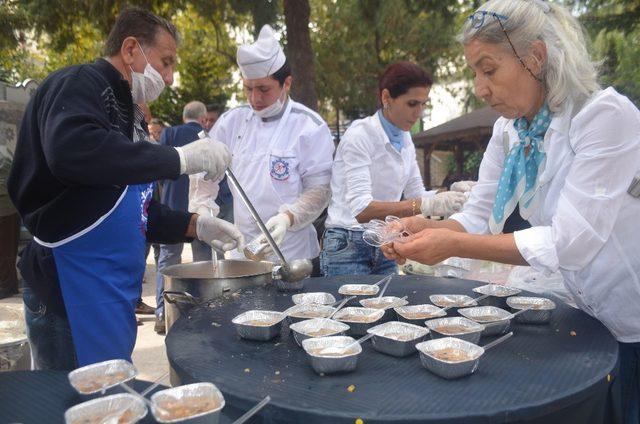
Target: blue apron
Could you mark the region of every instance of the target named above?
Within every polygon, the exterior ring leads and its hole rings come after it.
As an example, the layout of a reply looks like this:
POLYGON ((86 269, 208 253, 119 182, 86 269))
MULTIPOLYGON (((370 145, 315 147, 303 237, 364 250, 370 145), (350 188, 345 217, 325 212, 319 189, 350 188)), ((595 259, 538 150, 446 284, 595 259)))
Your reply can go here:
POLYGON ((153 184, 129 185, 115 207, 88 231, 53 249, 62 294, 73 338, 79 366, 111 359, 124 359, 130 361, 136 338, 137 328, 135 313, 135 305, 141 294, 141 283, 145 269, 145 260, 144 256, 146 239, 147 208, 152 196, 153 184))

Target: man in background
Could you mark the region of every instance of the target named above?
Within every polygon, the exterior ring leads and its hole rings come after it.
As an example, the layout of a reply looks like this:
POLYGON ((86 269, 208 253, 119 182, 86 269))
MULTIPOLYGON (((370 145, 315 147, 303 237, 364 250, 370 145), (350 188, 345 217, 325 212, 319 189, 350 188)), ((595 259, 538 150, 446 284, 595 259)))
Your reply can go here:
POLYGON ((204 127, 207 133, 209 132, 215 123, 225 110, 224 106, 218 105, 220 104, 210 103, 206 107, 207 112, 204 127))
MULTIPOLYGON (((215 200, 215 202, 219 208, 218 218, 220 218, 228 222, 233 223, 234 216, 233 213, 233 198, 226 175, 219 183, 219 190, 215 200)), ((225 112, 224 106, 212 103, 207 105, 207 116, 205 124, 205 128, 208 134, 218 120, 221 115, 225 112)), ((191 200, 194 196, 194 184, 191 184, 190 195, 191 200)), ((193 182, 196 176, 189 178, 193 182)))
POLYGON ((161 135, 163 131, 166 127, 161 120, 157 118, 151 119, 148 127, 149 129, 150 139, 152 142, 159 143, 161 135))
MULTIPOLYGON (((159 144, 174 147, 181 147, 199 139, 199 133, 203 131, 207 116, 207 110, 204 104, 198 101, 193 101, 186 104, 183 109, 183 124, 167 128, 162 131, 159 144)), ((164 278, 161 271, 168 266, 181 263, 181 257, 183 249, 183 243, 177 244, 161 244, 157 267, 156 294, 156 323, 154 329, 158 334, 164 334, 166 330, 164 316, 164 301, 163 297, 164 285, 164 278)), ((189 201, 189 176, 181 175, 177 180, 161 180, 161 203, 175 210, 187 212, 189 201)), ((194 249, 192 246, 194 261, 211 260, 211 248, 203 242, 204 248, 198 240, 194 249)))

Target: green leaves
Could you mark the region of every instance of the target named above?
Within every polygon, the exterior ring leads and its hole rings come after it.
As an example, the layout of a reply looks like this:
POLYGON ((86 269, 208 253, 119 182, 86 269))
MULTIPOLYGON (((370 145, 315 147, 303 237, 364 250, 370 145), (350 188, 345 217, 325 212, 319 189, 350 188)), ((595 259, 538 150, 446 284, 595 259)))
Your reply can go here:
POLYGON ((378 107, 377 94, 377 79, 386 66, 398 60, 413 60, 441 79, 450 76, 452 68, 445 65, 456 62, 460 54, 454 35, 457 29, 456 18, 463 6, 458 1, 398 0, 360 0, 331 2, 317 0, 312 2, 312 36, 313 48, 316 55, 316 78, 319 97, 344 113, 351 119, 372 113, 378 107))
MULTIPOLYGON (((14 83, 29 78, 41 79, 51 71, 67 65, 91 61, 101 55, 103 43, 119 11, 126 5, 135 5, 149 9, 174 21, 181 34, 176 83, 151 105, 154 116, 173 124, 181 122, 182 105, 191 100, 200 100, 206 103, 223 103, 240 92, 235 55, 238 43, 250 40, 265 22, 285 30, 282 2, 278 0, 26 0, 0 0, 0 79, 14 83)), ((354 118, 372 113, 377 107, 377 78, 388 64, 403 59, 415 61, 435 75, 437 81, 467 80, 471 77, 464 64, 462 52, 454 37, 466 16, 483 2, 478 0, 310 0, 311 10, 309 27, 315 60, 315 81, 296 80, 296 84, 315 84, 321 110, 327 117, 339 110, 343 117, 354 118)), ((596 57, 603 60, 602 85, 612 85, 636 102, 640 102, 640 3, 636 0, 562 0, 579 15, 594 41, 593 50, 596 57)), ((473 109, 476 104, 470 91, 468 108, 473 109)))

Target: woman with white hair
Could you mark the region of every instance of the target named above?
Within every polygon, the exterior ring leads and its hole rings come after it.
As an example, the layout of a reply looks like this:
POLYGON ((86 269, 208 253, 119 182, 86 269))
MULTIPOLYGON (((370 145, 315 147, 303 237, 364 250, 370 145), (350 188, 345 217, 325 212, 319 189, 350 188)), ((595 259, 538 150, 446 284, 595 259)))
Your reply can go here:
POLYGON ((480 167, 479 180, 463 210, 444 221, 433 221, 419 217, 405 218, 404 222, 414 234, 403 242, 384 246, 385 255, 401 263, 407 258, 432 265, 452 256, 489 260, 519 265, 528 265, 544 273, 561 271, 567 288, 580 308, 606 325, 619 342, 620 372, 617 378, 621 388, 626 422, 638 422, 640 367, 640 257, 638 253, 640 201, 636 185, 640 167, 640 112, 628 99, 611 88, 601 89, 597 82, 597 71, 588 54, 581 25, 561 6, 537 0, 492 0, 480 7, 467 21, 459 37, 468 64, 475 74, 475 93, 502 115, 496 122, 480 167), (505 220, 516 207, 533 227, 511 234, 501 233, 505 220))

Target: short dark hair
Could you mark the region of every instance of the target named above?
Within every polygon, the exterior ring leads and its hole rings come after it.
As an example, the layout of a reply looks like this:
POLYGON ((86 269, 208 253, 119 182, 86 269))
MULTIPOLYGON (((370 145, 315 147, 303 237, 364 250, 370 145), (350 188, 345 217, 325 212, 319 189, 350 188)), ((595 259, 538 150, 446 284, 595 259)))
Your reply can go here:
POLYGON ((152 118, 150 124, 157 125, 159 125, 163 127, 164 129, 165 125, 161 119, 157 118, 152 118))
POLYGON ((207 112, 217 112, 220 114, 224 113, 225 109, 225 106, 221 104, 215 103, 210 103, 206 105, 206 108, 207 112))
POLYGON ((139 41, 141 45, 148 46, 154 45, 156 36, 159 29, 167 31, 178 42, 178 33, 176 27, 167 20, 148 11, 137 7, 130 7, 121 11, 107 39, 105 46, 105 55, 109 57, 117 55, 121 48, 123 41, 128 37, 134 37, 139 41))
POLYGON ((395 98, 406 93, 410 89, 416 87, 430 87, 434 84, 431 76, 423 69, 415 63, 408 61, 399 61, 388 66, 380 77, 378 94, 379 100, 384 89, 388 89, 392 98, 395 98))
POLYGON ((274 74, 270 75, 272 78, 278 81, 280 86, 284 86, 283 85, 287 77, 291 76, 291 68, 287 60, 285 60, 285 62, 282 67, 277 70, 274 74))

